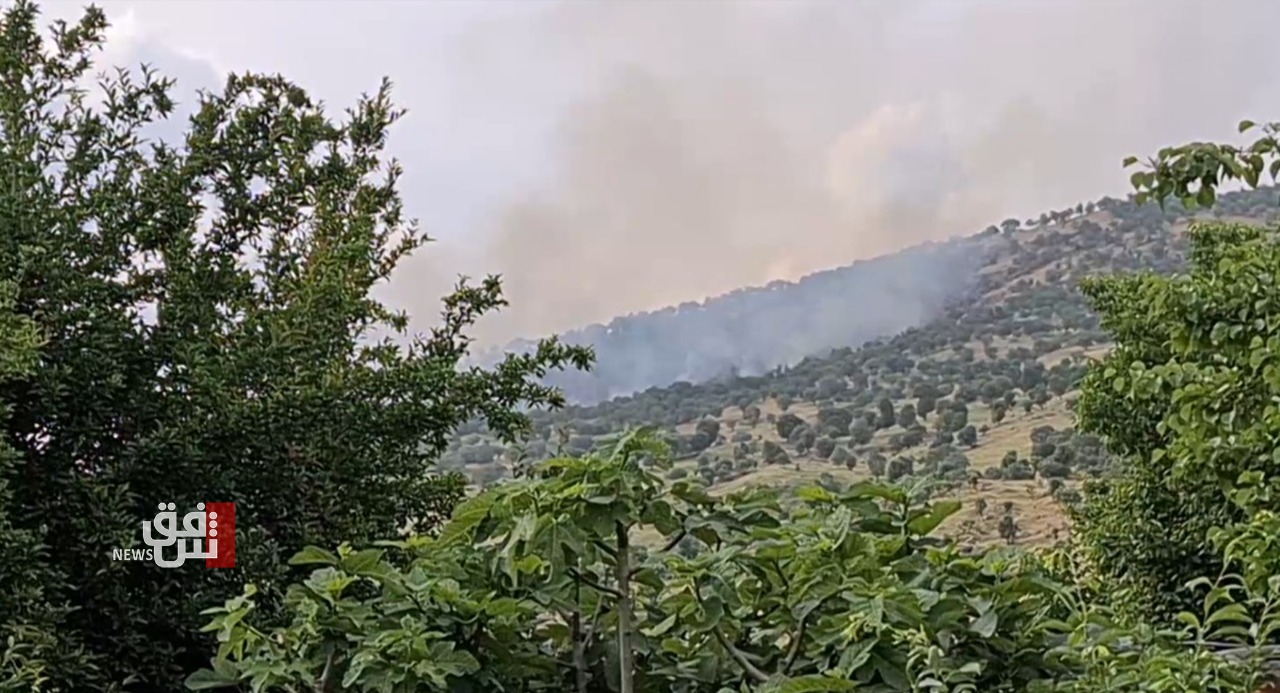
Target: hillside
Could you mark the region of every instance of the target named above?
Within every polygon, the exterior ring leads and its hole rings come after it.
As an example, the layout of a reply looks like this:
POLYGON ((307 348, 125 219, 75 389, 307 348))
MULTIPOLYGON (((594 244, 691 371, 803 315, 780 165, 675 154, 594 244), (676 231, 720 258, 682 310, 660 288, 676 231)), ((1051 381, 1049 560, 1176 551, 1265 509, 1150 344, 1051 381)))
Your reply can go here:
MULTIPOLYGON (((976 271, 984 264, 983 248, 967 242, 918 245, 904 251, 805 276, 794 282, 778 281, 697 302, 690 302, 660 310, 619 317, 604 325, 593 325, 559 335, 566 343, 593 346, 599 360, 592 370, 550 374, 546 381, 564 391, 570 402, 588 404, 679 381, 699 382, 731 374, 757 375, 831 348, 895 334, 937 316, 949 302, 971 290, 976 271)), ((519 341, 477 355, 477 361, 491 366, 507 351, 528 351, 536 342, 519 341)))
MULTIPOLYGON (((505 475, 516 460, 542 458, 560 449, 578 454, 610 440, 629 426, 659 425, 682 460, 671 478, 698 475, 717 493, 757 484, 836 483, 869 476, 930 476, 944 485, 944 493, 972 500, 946 529, 974 542, 1047 542, 1068 529, 1060 501, 1073 502, 1076 482, 1106 470, 1108 457, 1097 439, 1072 432, 1074 390, 1092 358, 1107 353, 1109 342, 1076 286, 1087 276, 1143 270, 1171 273, 1184 264, 1185 244, 1182 233, 1193 217, 1176 204, 1166 208, 1108 199, 1023 223, 1011 220, 976 235, 926 249, 933 261, 950 257, 949 271, 938 274, 900 274, 880 292, 834 295, 876 275, 872 268, 903 267, 920 259, 923 248, 840 270, 787 287, 791 314, 767 313, 747 322, 767 326, 778 344, 805 324, 825 324, 824 338, 841 333, 830 307, 844 301, 881 317, 876 298, 902 288, 911 299, 932 295, 941 315, 891 336, 810 356, 789 367, 754 376, 724 376, 697 384, 680 382, 595 404, 536 414, 534 436, 524 446, 505 448, 495 443, 477 423, 461 429, 441 462, 445 468, 462 469, 481 485, 505 475)), ((1275 214, 1275 189, 1225 195, 1211 214, 1218 217, 1272 221, 1275 214)), ((633 361, 609 361, 611 350, 601 349, 602 371, 625 370, 633 361)), ((712 311, 758 299, 726 299, 701 308, 712 311)), ((856 314, 847 320, 849 335, 868 323, 856 314)), ((652 363, 652 354, 638 357, 638 363, 652 363)))

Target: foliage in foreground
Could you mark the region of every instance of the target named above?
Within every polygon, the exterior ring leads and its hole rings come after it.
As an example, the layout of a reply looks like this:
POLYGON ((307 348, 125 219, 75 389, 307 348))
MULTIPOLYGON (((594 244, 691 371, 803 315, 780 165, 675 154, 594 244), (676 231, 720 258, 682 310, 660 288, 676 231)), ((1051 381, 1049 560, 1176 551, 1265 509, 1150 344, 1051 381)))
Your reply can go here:
POLYGON ((213 666, 190 677, 193 690, 243 684, 255 690, 374 691, 707 691, 1241 691, 1255 681, 1256 662, 1230 662, 1180 641, 1203 637, 1265 641, 1278 621, 1252 636, 1232 628, 1252 621, 1247 608, 1280 595, 1280 581, 1222 582, 1201 614, 1186 613, 1180 630, 1120 629, 1077 586, 1054 577, 1073 565, 1061 554, 1044 559, 1017 553, 968 556, 930 533, 958 507, 955 501, 929 501, 927 481, 898 486, 861 482, 838 493, 812 486, 789 498, 764 489, 716 500, 684 482, 667 487, 655 472, 665 467, 662 450, 641 433, 624 439, 611 456, 544 461, 529 476, 483 493, 460 506, 442 534, 358 550, 342 545, 335 554, 312 547, 294 557, 294 563, 322 565, 288 594, 289 625, 262 629, 255 618, 255 587, 209 613, 220 644, 213 666))
MULTIPOLYGON (((1209 541, 1212 531, 1246 520, 1251 514, 1277 512, 1279 495, 1250 491, 1247 503, 1238 502, 1240 489, 1267 485, 1280 474, 1280 263, 1280 241, 1275 230, 1239 224, 1199 222, 1188 231, 1191 242, 1188 272, 1171 278, 1145 273, 1094 280, 1083 287, 1115 339, 1116 349, 1086 377, 1077 413, 1081 430, 1101 434, 1124 463, 1121 474, 1086 487, 1088 502, 1073 521, 1087 556, 1122 605, 1134 613, 1168 619, 1200 598, 1183 585, 1198 577, 1217 575, 1223 558, 1209 541)), ((1242 150, 1224 145, 1195 144, 1163 150, 1146 171, 1134 175, 1141 194, 1161 201, 1172 194, 1188 205, 1213 203, 1218 182, 1237 178, 1255 186, 1266 166, 1273 176, 1280 171, 1274 125, 1252 146, 1242 150)))

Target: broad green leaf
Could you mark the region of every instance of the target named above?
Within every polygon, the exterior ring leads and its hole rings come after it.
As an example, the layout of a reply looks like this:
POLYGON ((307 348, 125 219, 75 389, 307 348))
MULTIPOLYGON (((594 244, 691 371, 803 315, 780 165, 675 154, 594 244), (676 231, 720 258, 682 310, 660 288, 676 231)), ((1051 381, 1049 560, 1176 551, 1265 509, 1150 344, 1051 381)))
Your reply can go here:
POLYGON ((451 517, 451 521, 445 525, 440 535, 440 542, 445 543, 462 542, 469 541, 473 538, 475 528, 488 517, 496 498, 496 492, 485 492, 471 498, 455 507, 451 517))
POLYGON ((975 633, 984 638, 990 638, 995 632, 999 622, 998 612, 993 608, 990 608, 981 614, 970 626, 970 630, 975 633))
POLYGON ((958 511, 962 505, 959 500, 950 499, 937 501, 932 504, 926 514, 916 517, 909 521, 908 528, 913 534, 920 536, 928 535, 949 517, 958 511))
POLYGON ((660 637, 669 631, 675 624, 677 620, 677 614, 673 613, 655 625, 641 629, 641 632, 648 637, 660 637))
POLYGON ((333 553, 321 548, 313 546, 308 546, 294 555, 289 561, 289 564, 297 566, 302 565, 322 564, 323 565, 335 566, 339 564, 339 557, 333 553))
POLYGON ((385 574, 386 570, 377 570, 381 564, 383 553, 382 549, 371 548, 356 552, 342 559, 340 563, 341 569, 349 573, 363 576, 380 575, 385 574))

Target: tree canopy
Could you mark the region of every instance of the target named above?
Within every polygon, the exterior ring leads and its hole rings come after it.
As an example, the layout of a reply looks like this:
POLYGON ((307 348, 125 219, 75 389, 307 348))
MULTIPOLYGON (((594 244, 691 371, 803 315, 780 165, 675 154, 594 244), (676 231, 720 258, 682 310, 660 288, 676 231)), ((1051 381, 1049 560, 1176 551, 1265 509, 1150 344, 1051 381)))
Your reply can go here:
MULTIPOLYGON (((83 89, 107 22, 98 9, 44 34, 35 5, 19 1, 0 16, 0 394, 0 691, 532 691, 1096 693, 1115 691, 1238 693, 1259 687, 1280 625, 1280 291, 1280 257, 1274 229, 1222 221, 1193 224, 1185 272, 1114 274, 1082 287, 1115 348, 1079 384, 1080 434, 1036 425, 1028 459, 1013 450, 979 475, 968 466, 988 426, 970 415, 987 406, 990 426, 1064 397, 1085 369, 1035 330, 1030 348, 973 331, 973 322, 1092 325, 1086 312, 1020 313, 1040 299, 1075 309, 1062 288, 947 317, 955 341, 937 345, 928 332, 912 332, 913 353, 886 342, 798 364, 739 392, 714 384, 742 417, 688 403, 689 383, 628 401, 683 429, 669 435, 602 422, 543 451, 481 489, 436 466, 462 435, 477 438, 475 461, 491 461, 536 432, 531 412, 564 404, 545 379, 553 370, 588 368, 592 352, 548 339, 487 369, 465 366, 473 322, 506 303, 497 278, 459 282, 430 334, 409 334, 407 317, 374 299, 372 291, 426 240, 402 209, 398 165, 382 153, 397 111, 386 82, 337 120, 283 76, 231 75, 220 92, 201 94, 180 143, 153 139, 154 125, 173 117, 172 83, 149 70, 105 76, 97 92, 83 89), (108 560, 110 548, 133 546, 158 501, 191 506, 203 500, 238 504, 237 568, 225 571, 108 560), (962 508, 947 492, 999 478, 1037 482, 1051 477, 1050 493, 1073 509, 1073 536, 1046 550, 1020 547, 1026 521, 1008 498, 991 514, 1007 547, 969 546, 940 531, 962 508), (761 459, 785 476, 793 470, 790 450, 828 465, 865 466, 872 478, 715 490, 703 483, 761 459), (947 383, 929 376, 948 368, 983 376, 947 383), (1080 470, 1097 477, 1078 492, 1061 481, 1080 470), (1118 461, 1098 462, 1104 443, 1118 461)), ((1277 172, 1274 125, 1250 148, 1200 143, 1163 150, 1132 181, 1142 197, 1214 206, 1218 184, 1277 172)), ((1042 214, 1041 226, 1081 214, 1081 209, 1042 214)), ((1024 231, 1015 219, 983 238, 1024 231)))
POLYGON ((450 512, 466 484, 458 474, 433 474, 432 463, 456 426, 479 416, 502 438, 512 439, 529 425, 522 408, 561 404, 561 395, 538 381, 552 368, 588 365, 589 351, 548 341, 489 370, 460 368, 470 344, 465 331, 479 317, 505 303, 496 278, 463 285, 444 301, 440 326, 425 336, 406 335, 406 318, 374 300, 370 292, 425 238, 405 216, 396 187, 401 168, 382 154, 388 130, 399 117, 386 83, 335 122, 300 88, 277 76, 230 76, 221 92, 202 94, 181 143, 148 139, 156 124, 173 115, 172 83, 149 71, 108 75, 96 92, 83 89, 107 22, 97 8, 44 36, 33 4, 19 1, 0 14, 0 170, 0 263, 6 319, 5 385, 0 396, 5 415, 5 515, 0 522, 41 554, 22 568, 42 577, 43 599, 62 608, 46 673, 57 685, 107 689, 132 677, 156 687, 177 680, 201 659, 198 612, 254 581, 270 593, 290 578, 284 557, 301 545, 390 536, 410 524, 427 531, 450 512), (185 506, 222 499, 237 502, 240 525, 236 570, 162 570, 147 564, 105 561, 112 547, 136 547, 140 522, 161 500, 185 506))

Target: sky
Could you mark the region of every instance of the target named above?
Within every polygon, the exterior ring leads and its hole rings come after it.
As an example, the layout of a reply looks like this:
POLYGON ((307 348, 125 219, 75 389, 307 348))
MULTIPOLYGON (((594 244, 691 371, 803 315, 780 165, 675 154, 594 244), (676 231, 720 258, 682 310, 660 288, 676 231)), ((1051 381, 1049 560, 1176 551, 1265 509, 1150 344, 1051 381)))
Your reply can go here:
MULTIPOLYGON (((846 264, 922 242, 978 232, 992 223, 1128 192, 1122 158, 1193 140, 1231 141, 1239 119, 1280 119, 1280 67, 1265 53, 1280 5, 1266 0, 558 0, 309 0, 108 0, 99 3, 113 24, 103 65, 150 63, 179 82, 179 96, 219 85, 227 71, 282 73, 340 111, 389 76, 397 103, 409 112, 393 131, 389 149, 406 167, 401 189, 409 212, 436 241, 403 264, 382 295, 426 329, 435 322, 440 298, 460 275, 502 274, 511 307, 477 326, 482 344, 538 336, 846 264)), ((51 16, 75 16, 83 3, 58 0, 43 5, 51 16)))

